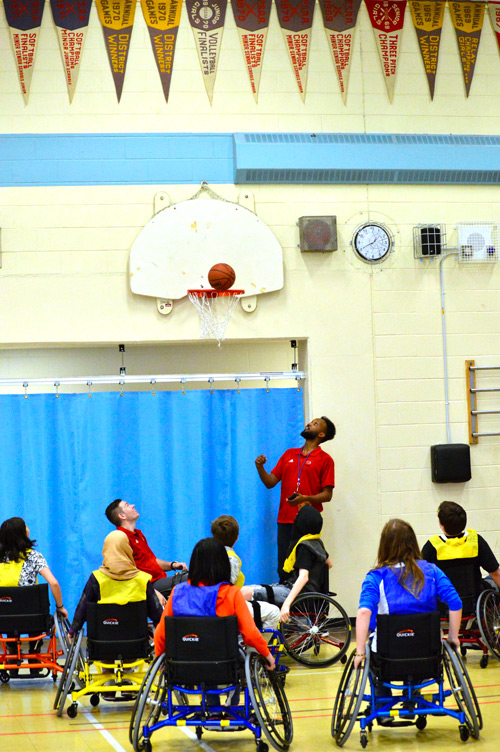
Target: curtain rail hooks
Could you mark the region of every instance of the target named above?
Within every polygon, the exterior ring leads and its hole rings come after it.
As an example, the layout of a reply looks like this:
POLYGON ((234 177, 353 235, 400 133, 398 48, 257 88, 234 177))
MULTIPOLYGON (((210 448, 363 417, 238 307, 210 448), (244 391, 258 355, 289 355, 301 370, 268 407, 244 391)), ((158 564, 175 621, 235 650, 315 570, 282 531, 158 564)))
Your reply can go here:
POLYGON ((270 377, 268 376, 265 377, 266 387, 266 392, 269 393, 269 387, 270 377))
POLYGON ((58 398, 59 398, 59 390, 60 382, 56 381, 54 384, 56 391, 55 397, 58 398))
MULTIPOLYGON (((150 382, 151 386, 152 385, 156 384, 156 379, 151 379, 150 382)), ((153 389, 152 394, 152 396, 155 396, 155 392, 153 389)))
POLYGON ((301 383, 301 378, 300 376, 296 376, 297 387, 297 391, 300 392, 301 390, 301 386, 300 381, 301 383))
POLYGON ((213 377, 209 377, 208 381, 211 386, 210 391, 211 396, 213 393, 213 387, 214 379, 213 377))
POLYGON ((180 382, 182 386, 182 395, 185 395, 185 390, 184 385, 186 382, 186 378, 184 377, 183 376, 180 380, 180 382))
POLYGON ((94 382, 90 381, 91 380, 87 381, 88 391, 88 397, 91 397, 92 395, 91 391, 91 387, 93 383, 94 382))
POLYGON ((28 397, 27 390, 29 385, 28 382, 24 382, 23 384, 24 392, 24 396, 26 400, 28 397))
MULTIPOLYGON (((120 386, 121 384, 122 388, 125 383, 125 381, 124 380, 120 380, 119 383, 120 386)), ((123 397, 124 395, 123 388, 120 393, 120 396, 123 397)))
POLYGON ((235 381, 237 385, 237 392, 239 395, 240 391, 240 388, 241 378, 237 378, 239 377, 235 378, 235 381))

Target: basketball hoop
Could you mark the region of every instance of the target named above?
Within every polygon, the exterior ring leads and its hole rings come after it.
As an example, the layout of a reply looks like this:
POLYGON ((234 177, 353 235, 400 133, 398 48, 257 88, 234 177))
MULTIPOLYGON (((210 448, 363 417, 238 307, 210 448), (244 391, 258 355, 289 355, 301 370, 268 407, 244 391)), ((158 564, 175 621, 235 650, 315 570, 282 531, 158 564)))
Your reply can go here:
POLYGON ((200 319, 200 337, 204 339, 212 339, 217 340, 219 345, 224 340, 226 329, 235 307, 245 291, 234 289, 223 290, 205 289, 193 289, 188 291, 188 298, 198 311, 200 319))

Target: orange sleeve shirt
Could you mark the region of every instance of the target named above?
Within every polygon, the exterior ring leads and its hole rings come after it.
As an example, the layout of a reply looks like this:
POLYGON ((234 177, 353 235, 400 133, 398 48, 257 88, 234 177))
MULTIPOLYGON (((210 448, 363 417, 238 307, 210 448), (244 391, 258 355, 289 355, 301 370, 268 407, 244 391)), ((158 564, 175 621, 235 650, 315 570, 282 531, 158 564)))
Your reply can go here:
MULTIPOLYGON (((221 617, 226 616, 237 615, 238 628, 243 637, 245 644, 256 649, 265 658, 270 652, 266 641, 257 628, 249 610, 247 604, 240 591, 235 585, 222 584, 217 595, 216 606, 216 615, 221 617)), ((161 655, 165 649, 165 623, 164 616, 173 616, 172 599, 174 588, 164 609, 163 615, 155 631, 154 639, 156 655, 161 655)))

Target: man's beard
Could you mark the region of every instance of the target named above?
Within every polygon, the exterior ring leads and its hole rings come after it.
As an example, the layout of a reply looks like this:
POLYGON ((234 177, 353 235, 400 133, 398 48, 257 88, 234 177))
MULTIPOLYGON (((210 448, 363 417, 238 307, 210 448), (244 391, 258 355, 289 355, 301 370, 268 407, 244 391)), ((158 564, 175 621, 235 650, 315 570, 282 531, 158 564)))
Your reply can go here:
POLYGON ((307 440, 312 440, 316 438, 316 434, 312 431, 305 428, 301 433, 300 436, 307 440))

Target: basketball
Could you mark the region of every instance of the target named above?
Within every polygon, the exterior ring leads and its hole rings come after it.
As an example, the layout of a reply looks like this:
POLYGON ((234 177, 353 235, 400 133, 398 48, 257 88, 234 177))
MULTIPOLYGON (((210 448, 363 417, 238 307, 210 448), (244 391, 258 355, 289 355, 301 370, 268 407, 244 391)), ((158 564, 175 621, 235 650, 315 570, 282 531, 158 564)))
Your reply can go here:
POLYGON ((229 265, 225 263, 219 263, 211 267, 208 274, 208 279, 209 283, 213 289, 220 291, 228 290, 234 283, 236 279, 234 269, 229 265))

